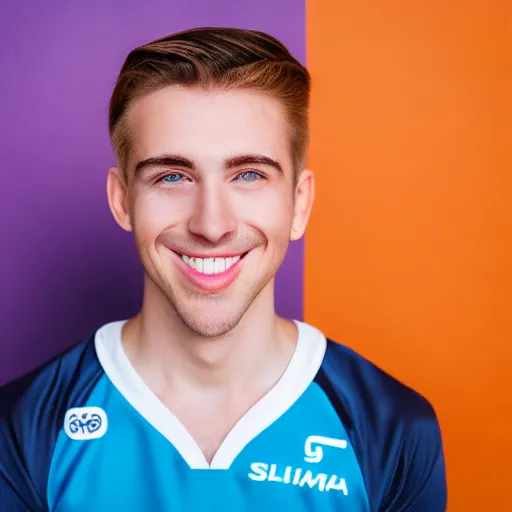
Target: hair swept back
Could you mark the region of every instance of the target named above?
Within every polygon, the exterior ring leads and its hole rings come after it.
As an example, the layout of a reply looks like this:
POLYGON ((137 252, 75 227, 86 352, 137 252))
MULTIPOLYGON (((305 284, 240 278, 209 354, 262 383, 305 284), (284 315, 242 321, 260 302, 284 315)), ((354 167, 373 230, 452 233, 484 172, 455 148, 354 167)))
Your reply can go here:
POLYGON ((286 47, 274 37, 260 31, 230 28, 197 28, 173 34, 136 48, 129 53, 120 72, 110 101, 109 112, 109 130, 114 150, 120 166, 124 170, 130 150, 130 136, 124 122, 124 116, 130 104, 138 97, 170 85, 211 88, 221 88, 229 90, 248 89, 268 94, 280 101, 286 113, 291 131, 291 153, 295 171, 299 172, 305 163, 308 145, 308 113, 310 89, 310 77, 308 71, 294 58, 286 47))

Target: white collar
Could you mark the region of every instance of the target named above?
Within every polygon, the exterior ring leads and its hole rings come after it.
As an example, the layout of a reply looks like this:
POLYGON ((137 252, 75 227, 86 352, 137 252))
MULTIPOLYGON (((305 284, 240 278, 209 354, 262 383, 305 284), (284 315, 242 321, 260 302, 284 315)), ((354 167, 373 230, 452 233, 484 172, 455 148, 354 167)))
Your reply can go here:
POLYGON ((117 321, 105 325, 98 330, 95 336, 95 347, 99 361, 109 379, 122 395, 137 411, 143 417, 172 444, 192 469, 228 469, 234 460, 247 444, 273 423, 289 409, 305 391, 315 377, 322 363, 326 348, 326 337, 317 329, 303 322, 295 321, 298 329, 298 339, 296 348, 288 366, 276 385, 253 406, 247 412, 230 431, 217 451, 209 465, 200 448, 181 422, 160 400, 151 390, 136 371, 125 354, 121 341, 121 332, 126 321, 117 321))

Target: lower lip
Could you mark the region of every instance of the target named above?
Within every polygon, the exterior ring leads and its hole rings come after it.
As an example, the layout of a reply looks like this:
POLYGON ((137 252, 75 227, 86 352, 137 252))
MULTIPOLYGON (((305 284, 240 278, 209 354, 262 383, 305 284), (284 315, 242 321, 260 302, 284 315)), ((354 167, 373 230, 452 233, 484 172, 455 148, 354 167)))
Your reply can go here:
POLYGON ((177 264, 191 283, 196 287, 207 293, 218 293, 228 288, 238 276, 241 270, 241 264, 242 258, 240 259, 228 269, 220 273, 214 274, 205 274, 196 270, 184 262, 182 258, 176 253, 172 251, 173 254, 177 260, 177 264))

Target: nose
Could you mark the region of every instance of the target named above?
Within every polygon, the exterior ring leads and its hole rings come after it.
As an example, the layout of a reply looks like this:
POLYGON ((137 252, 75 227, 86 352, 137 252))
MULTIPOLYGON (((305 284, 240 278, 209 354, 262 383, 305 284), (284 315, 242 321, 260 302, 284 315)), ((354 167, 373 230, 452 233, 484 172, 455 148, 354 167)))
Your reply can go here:
POLYGON ((213 243, 219 242, 223 237, 234 232, 237 228, 237 221, 228 199, 227 193, 223 188, 221 184, 209 185, 203 184, 202 188, 197 195, 192 216, 190 218, 188 227, 191 233, 204 238, 213 243))

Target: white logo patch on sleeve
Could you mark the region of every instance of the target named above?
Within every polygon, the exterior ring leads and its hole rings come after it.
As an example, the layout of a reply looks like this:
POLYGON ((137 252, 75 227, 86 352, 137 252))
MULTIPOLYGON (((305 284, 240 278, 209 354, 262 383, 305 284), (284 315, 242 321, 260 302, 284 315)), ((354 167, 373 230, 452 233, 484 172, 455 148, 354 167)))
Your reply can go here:
POLYGON ((76 407, 67 410, 64 420, 64 431, 72 440, 89 440, 101 438, 106 433, 108 426, 108 419, 105 411, 98 407, 76 407))

